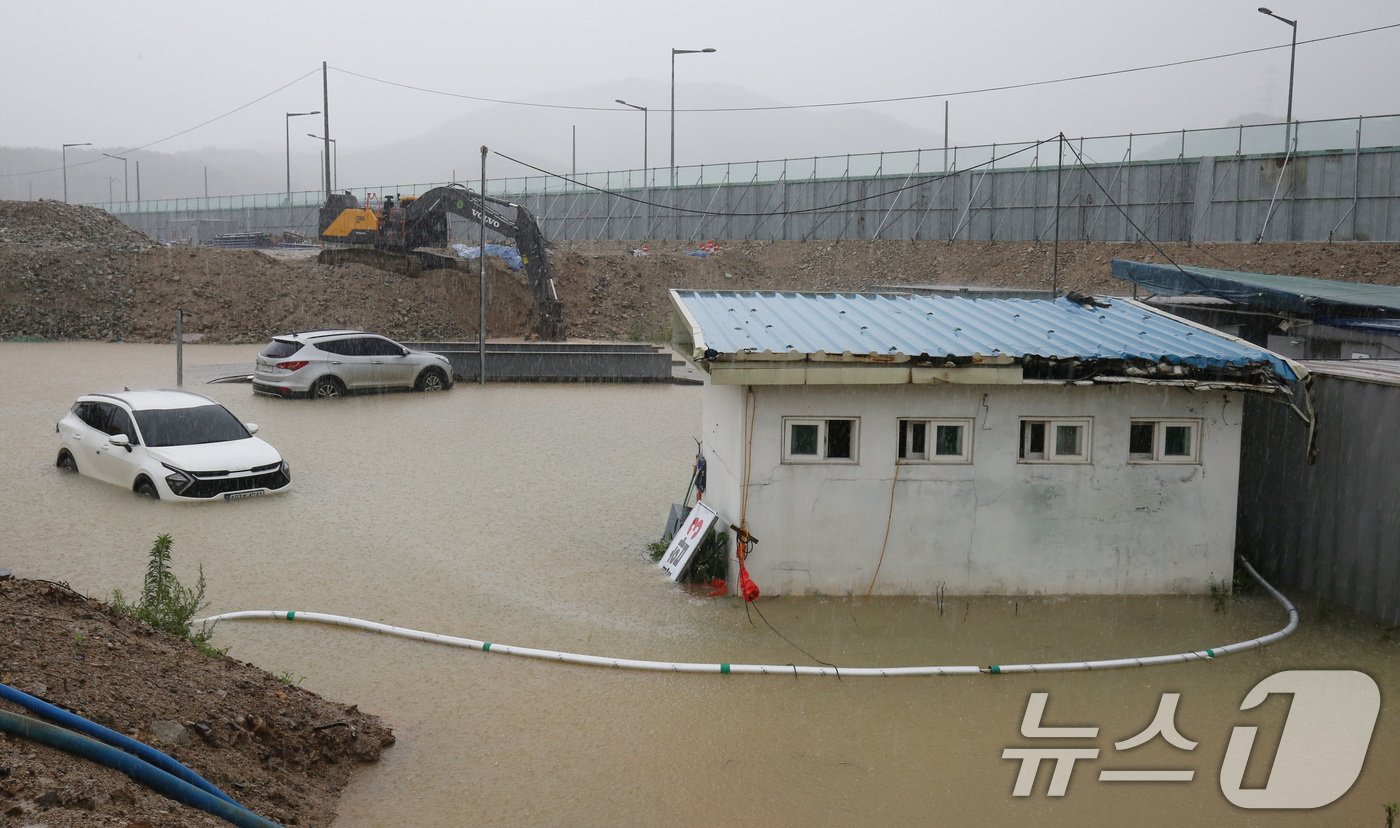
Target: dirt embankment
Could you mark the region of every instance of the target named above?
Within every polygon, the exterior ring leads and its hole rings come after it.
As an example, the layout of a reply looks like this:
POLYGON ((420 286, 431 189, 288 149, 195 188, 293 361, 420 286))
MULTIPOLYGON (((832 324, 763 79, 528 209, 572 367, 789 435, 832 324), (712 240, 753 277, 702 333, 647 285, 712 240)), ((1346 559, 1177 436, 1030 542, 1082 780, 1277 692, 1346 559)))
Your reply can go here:
MULTIPOLYGON (((356 264, 333 266, 252 251, 157 246, 96 209, 45 202, 0 202, 0 338, 171 341, 176 308, 185 309, 185 333, 205 342, 258 342, 280 332, 329 327, 363 328, 408 341, 475 339, 479 280, 474 264, 461 271, 430 271, 412 278, 356 264)), ((1051 243, 906 241, 776 242, 723 242, 718 256, 693 257, 694 246, 654 242, 645 258, 632 255, 633 244, 608 242, 556 245, 549 253, 570 339, 662 339, 669 328, 669 289, 860 291, 876 286, 922 284, 1049 288, 1055 269, 1051 243)), ((1125 293, 1131 286, 1110 276, 1109 261, 1116 257, 1384 284, 1400 284, 1400 244, 1242 244, 1168 245, 1062 242, 1059 247, 1058 287, 1096 293, 1125 293)), ((487 336, 495 338, 526 337, 534 316, 534 301, 524 275, 489 261, 487 336)))
MULTIPOLYGON (((166 752, 257 814, 290 826, 327 826, 333 821, 337 799, 356 764, 375 761, 395 737, 376 717, 325 699, 235 659, 207 657, 188 642, 156 630, 64 586, 41 581, 0 579, 0 682, 166 752)), ((0 734, 0 824, 68 828, 226 825, 222 820, 175 802, 135 782, 121 772, 22 738, 0 734)), ((0 709, 32 716, 18 706, 0 701, 0 709)))

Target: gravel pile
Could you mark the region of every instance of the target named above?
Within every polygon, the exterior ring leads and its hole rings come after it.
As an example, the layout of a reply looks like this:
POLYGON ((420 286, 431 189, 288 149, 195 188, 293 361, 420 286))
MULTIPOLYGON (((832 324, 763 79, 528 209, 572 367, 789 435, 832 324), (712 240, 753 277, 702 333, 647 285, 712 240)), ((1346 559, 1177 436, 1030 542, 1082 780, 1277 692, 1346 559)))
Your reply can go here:
POLYGON ((74 205, 52 200, 41 200, 36 202, 18 201, 0 201, 0 245, 16 245, 101 250, 111 252, 145 250, 153 245, 149 238, 125 225, 105 211, 92 207, 74 205))

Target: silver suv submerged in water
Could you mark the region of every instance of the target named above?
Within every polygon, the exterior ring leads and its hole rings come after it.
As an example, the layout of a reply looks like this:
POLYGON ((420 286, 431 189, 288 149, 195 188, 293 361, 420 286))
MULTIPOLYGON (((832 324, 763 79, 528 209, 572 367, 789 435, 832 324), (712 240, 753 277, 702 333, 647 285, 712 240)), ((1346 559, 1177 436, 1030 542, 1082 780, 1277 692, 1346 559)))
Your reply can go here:
POLYGON ((347 330, 326 330, 282 335, 274 338, 257 356, 253 376, 253 390, 257 393, 289 397, 333 398, 351 392, 389 389, 446 390, 454 383, 448 359, 438 354, 411 349, 385 337, 368 332, 347 330))

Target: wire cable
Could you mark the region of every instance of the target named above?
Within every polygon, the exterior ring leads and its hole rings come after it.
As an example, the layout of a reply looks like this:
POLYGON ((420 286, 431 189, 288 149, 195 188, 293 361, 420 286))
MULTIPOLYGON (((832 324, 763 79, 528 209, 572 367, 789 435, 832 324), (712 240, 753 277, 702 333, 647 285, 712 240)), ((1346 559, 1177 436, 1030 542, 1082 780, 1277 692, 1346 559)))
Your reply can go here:
MULTIPOLYGON (((966 96, 1046 86, 1188 65, 1290 48, 1291 44, 1277 45, 1122 69, 1108 70, 1072 76, 947 92, 801 104, 765 105, 742 107, 678 108, 675 112, 753 112, 829 108, 915 101, 966 96)), ((585 111, 632 112, 631 108, 540 103, 455 93, 385 79, 336 67, 329 67, 346 74, 376 83, 442 96, 514 106, 585 111)), ((1400 23, 1396 23, 1300 41, 1295 45, 1307 45, 1398 28, 1400 23)), ((659 112, 672 111, 658 108, 659 112)))
POLYGON ((1148 244, 1183 274, 1191 278, 1204 289, 1205 286, 1198 277, 1188 271, 1174 259, 1134 221, 1124 208, 1118 203, 1088 167, 1079 151, 1075 149, 1072 142, 1066 141, 1066 145, 1074 155, 1079 166, 1090 178, 1098 188, 1109 201, 1148 244))
POLYGON ((893 195, 947 178, 963 175, 1031 150, 1058 138, 1045 139, 1028 144, 1013 152, 955 172, 943 173, 926 178, 914 183, 837 203, 802 209, 764 212, 725 212, 681 207, 650 201, 592 185, 569 176, 536 166, 495 150, 491 151, 494 155, 540 173, 601 194, 673 212, 716 217, 776 217, 818 213, 893 195))
MULTIPOLYGON (((121 155, 137 152, 177 138, 228 117, 256 104, 296 84, 320 70, 316 68, 293 80, 233 109, 195 125, 150 142, 135 147, 118 149, 114 154, 121 155)), ((65 167, 60 167, 24 172, 0 173, 0 177, 11 177, 32 175, 62 171, 65 167)), ((66 164, 69 169, 99 163, 99 158, 78 163, 66 164)))

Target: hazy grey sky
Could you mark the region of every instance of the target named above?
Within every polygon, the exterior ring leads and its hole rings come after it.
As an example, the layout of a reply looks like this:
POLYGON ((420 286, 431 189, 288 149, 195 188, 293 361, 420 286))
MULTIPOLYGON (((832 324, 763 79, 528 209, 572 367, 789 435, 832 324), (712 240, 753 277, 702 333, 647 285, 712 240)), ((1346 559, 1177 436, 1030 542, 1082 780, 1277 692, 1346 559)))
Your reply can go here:
MULTIPOLYGON (((15 3, 8 13, 0 102, 0 146, 56 149, 63 142, 89 142, 112 150, 148 144, 252 101, 329 62, 332 130, 342 149, 400 141, 487 106, 475 101, 408 90, 361 79, 340 70, 457 94, 605 108, 635 92, 651 110, 651 163, 666 155, 671 49, 713 47, 717 53, 677 57, 678 109, 687 108, 686 88, 715 107, 714 85, 728 85, 781 105, 944 93, 1135 67, 1289 43, 1290 27, 1257 11, 1257 1, 1003 0, 994 3, 882 2, 636 2, 434 3, 415 0, 205 3, 15 3)), ((1284 114, 1290 53, 1284 49, 1196 64, 1023 90, 951 98, 952 139, 962 144, 1033 139, 1056 133, 1087 135, 1219 126, 1244 113, 1284 114)), ((1305 119, 1399 112, 1399 28, 1298 47, 1294 115, 1305 119)), ((321 76, 317 72, 227 118, 151 148, 162 153, 211 147, 282 151, 286 111, 321 109, 321 76)), ((1400 22, 1400 4, 1392 0, 1279 0, 1274 12, 1298 20, 1300 41, 1400 22)), ((942 99, 865 106, 931 137, 943 135, 942 99)), ((577 114, 533 110, 542 143, 504 148, 525 156, 558 157, 577 114)), ((793 156, 813 154, 798 129, 783 141, 793 156)), ((294 140, 321 129, 319 117, 293 120, 294 140)), ((756 129, 782 133, 783 113, 764 113, 756 129)), ((746 130, 744 115, 727 114, 728 129, 746 130)), ((682 112, 679 117, 692 126, 713 115, 682 112)), ((636 113, 621 111, 614 116, 634 124, 636 113)))

